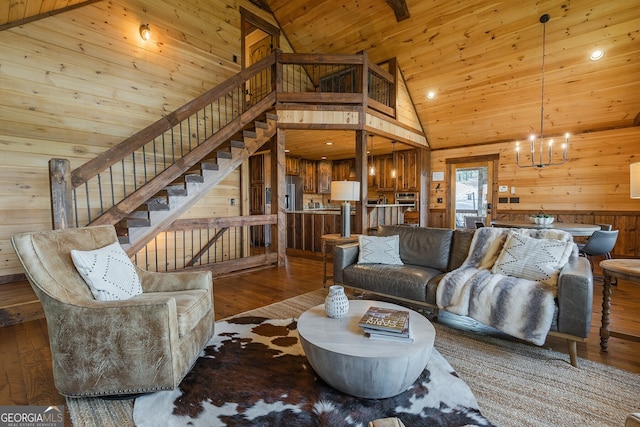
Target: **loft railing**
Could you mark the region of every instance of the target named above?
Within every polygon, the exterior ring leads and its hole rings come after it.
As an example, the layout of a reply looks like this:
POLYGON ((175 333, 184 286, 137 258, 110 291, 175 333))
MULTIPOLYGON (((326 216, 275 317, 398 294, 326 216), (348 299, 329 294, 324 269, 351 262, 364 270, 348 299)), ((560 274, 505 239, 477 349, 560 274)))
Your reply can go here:
POLYGON ((352 55, 297 54, 281 54, 277 61, 278 79, 277 96, 278 102, 304 104, 343 104, 360 105, 375 109, 391 117, 395 117, 396 68, 394 60, 386 61, 390 71, 386 70, 381 66, 369 62, 366 54, 352 55))

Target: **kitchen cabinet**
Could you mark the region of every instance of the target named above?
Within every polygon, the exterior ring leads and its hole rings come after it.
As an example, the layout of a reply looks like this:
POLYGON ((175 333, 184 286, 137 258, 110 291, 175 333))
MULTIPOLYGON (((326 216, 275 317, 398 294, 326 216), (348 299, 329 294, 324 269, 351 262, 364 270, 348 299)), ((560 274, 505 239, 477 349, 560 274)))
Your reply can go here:
POLYGON ((344 160, 339 160, 333 161, 332 174, 332 179, 336 181, 355 180, 355 159, 348 159, 344 160))
POLYGON ((420 175, 419 168, 419 155, 418 150, 405 150, 396 152, 397 174, 396 187, 397 191, 418 191, 419 175, 420 175))
POLYGON ((300 173, 303 180, 303 193, 317 193, 317 166, 316 161, 311 160, 301 159, 300 162, 300 173))
MULTIPOLYGON (((322 253, 322 241, 321 236, 327 234, 341 234, 342 230, 341 215, 339 210, 333 211, 327 210, 325 211, 317 211, 293 212, 287 213, 287 248, 290 249, 314 252, 320 254, 322 253)), ((351 233, 355 235, 355 217, 351 218, 351 233)))
POLYGON ((285 159, 285 173, 286 175, 290 175, 299 176, 300 174, 300 159, 299 157, 291 156, 286 156, 285 159))
POLYGON ((396 178, 392 177, 392 172, 394 168, 395 164, 393 155, 385 155, 381 156, 376 156, 376 180, 378 188, 378 191, 395 191, 396 187, 396 178))
POLYGON ((318 178, 317 191, 318 194, 330 194, 331 190, 332 172, 332 162, 327 160, 323 160, 318 162, 317 163, 317 174, 318 178))

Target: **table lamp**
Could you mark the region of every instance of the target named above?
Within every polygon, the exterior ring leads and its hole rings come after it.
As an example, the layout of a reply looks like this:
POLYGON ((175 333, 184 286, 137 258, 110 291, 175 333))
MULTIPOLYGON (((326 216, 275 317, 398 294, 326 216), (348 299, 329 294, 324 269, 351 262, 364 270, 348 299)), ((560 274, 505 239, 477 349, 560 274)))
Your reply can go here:
POLYGON ((356 181, 331 181, 331 200, 342 201, 343 203, 341 207, 342 225, 342 233, 341 237, 350 237, 350 224, 351 208, 350 201, 356 201, 360 199, 360 183, 356 181))
POLYGON ((630 197, 634 199, 640 199, 640 162, 630 164, 630 197))

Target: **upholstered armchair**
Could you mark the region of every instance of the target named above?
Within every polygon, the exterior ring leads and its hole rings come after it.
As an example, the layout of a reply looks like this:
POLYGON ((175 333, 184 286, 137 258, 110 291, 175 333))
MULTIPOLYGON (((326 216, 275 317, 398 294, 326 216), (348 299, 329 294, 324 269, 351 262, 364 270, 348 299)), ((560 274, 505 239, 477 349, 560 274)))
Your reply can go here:
POLYGON ((175 388, 187 373, 214 332, 214 315, 211 272, 153 273, 135 267, 143 293, 128 299, 108 301, 97 301, 75 266, 70 254, 71 250, 88 251, 104 247, 118 241, 112 225, 74 229, 29 233, 13 236, 12 243, 29 281, 43 305, 48 327, 55 385, 62 395, 74 397, 134 394, 175 388))

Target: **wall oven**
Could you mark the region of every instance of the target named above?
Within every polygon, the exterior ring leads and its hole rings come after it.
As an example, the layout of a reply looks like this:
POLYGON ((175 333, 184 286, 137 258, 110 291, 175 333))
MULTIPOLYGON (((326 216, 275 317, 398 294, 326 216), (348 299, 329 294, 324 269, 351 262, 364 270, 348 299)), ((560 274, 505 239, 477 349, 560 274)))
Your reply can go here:
POLYGON ((407 205, 412 207, 417 208, 418 198, 418 194, 414 192, 404 192, 400 193, 395 193, 395 204, 407 205))

